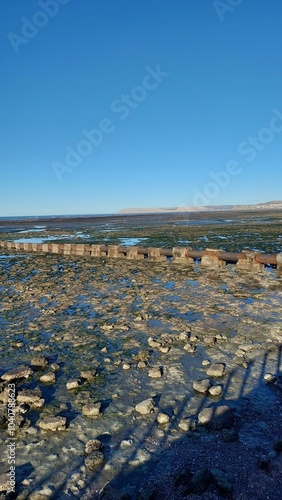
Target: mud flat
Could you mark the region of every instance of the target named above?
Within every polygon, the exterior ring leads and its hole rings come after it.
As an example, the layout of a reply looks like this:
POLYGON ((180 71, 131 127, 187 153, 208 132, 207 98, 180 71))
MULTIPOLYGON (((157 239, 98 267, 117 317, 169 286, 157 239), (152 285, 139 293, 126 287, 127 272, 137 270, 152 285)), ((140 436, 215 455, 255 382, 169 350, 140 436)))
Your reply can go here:
POLYGON ((279 500, 282 488, 282 381, 281 377, 282 311, 282 275, 269 269, 255 275, 237 271, 228 265, 226 270, 202 270, 197 267, 127 261, 63 257, 58 255, 0 254, 0 378, 0 418, 1 430, 0 495, 6 497, 5 475, 7 471, 7 386, 15 382, 17 402, 16 435, 17 499, 97 499, 180 499, 184 497, 210 499, 221 498, 279 500))

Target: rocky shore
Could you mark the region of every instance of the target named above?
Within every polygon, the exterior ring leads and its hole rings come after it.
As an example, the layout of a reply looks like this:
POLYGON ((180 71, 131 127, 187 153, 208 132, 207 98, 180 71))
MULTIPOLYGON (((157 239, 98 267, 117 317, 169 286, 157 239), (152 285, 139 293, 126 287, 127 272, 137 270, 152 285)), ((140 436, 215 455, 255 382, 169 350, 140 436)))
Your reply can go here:
POLYGON ((16 421, 17 499, 52 499, 161 499, 202 498, 206 500, 219 498, 279 500, 282 488, 282 380, 281 376, 282 312, 282 276, 270 269, 254 275, 232 269, 204 270, 197 267, 118 260, 74 258, 57 255, 0 255, 0 358, 0 423, 1 429, 0 498, 7 498, 7 417, 8 383, 16 386, 16 421))

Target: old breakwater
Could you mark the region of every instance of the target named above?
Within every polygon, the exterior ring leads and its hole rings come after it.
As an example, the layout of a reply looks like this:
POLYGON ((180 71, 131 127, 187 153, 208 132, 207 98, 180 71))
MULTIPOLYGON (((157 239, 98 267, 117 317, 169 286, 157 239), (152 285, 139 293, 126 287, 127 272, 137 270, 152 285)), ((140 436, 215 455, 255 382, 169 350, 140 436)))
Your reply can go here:
POLYGON ((282 253, 271 255, 248 250, 244 250, 240 253, 232 252, 228 252, 218 249, 206 249, 201 251, 183 247, 166 248, 147 247, 149 248, 135 246, 127 247, 116 245, 74 244, 67 243, 63 244, 51 243, 24 243, 5 241, 0 241, 0 248, 4 248, 11 251, 27 251, 43 253, 49 253, 87 257, 123 258, 133 260, 142 260, 146 259, 150 262, 165 262, 169 260, 176 264, 194 264, 195 261, 200 261, 202 266, 207 267, 224 267, 228 264, 235 264, 237 269, 259 272, 267 266, 271 266, 282 272, 282 253))

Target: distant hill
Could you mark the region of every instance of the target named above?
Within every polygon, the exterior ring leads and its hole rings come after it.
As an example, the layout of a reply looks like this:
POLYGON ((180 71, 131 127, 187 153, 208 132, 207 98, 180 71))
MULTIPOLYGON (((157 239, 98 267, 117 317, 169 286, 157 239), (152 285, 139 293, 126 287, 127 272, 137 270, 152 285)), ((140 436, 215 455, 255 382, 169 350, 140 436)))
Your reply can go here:
POLYGON ((174 213, 193 212, 216 211, 223 211, 252 210, 282 210, 282 201, 271 201, 263 203, 240 205, 220 205, 198 206, 190 206, 168 207, 142 208, 127 208, 123 209, 118 212, 120 214, 133 214, 156 213, 174 213))

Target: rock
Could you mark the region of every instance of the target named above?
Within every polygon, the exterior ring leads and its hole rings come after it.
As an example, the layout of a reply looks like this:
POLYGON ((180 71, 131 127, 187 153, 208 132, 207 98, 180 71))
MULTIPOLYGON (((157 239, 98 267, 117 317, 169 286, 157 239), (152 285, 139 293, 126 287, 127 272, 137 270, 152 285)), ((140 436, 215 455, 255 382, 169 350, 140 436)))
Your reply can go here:
POLYGON ((184 345, 184 349, 186 352, 193 353, 196 351, 196 346, 193 345, 189 343, 187 343, 184 345))
POLYGON ((264 376, 264 381, 267 383, 274 383, 276 381, 276 377, 270 373, 266 373, 264 376))
POLYGON ((259 345, 255 346, 254 344, 250 343, 246 344, 241 344, 238 346, 238 350, 239 349, 245 352, 248 352, 252 350, 257 347, 261 347, 261 345, 259 345))
POLYGON ((138 354, 133 358, 137 361, 146 362, 150 359, 150 354, 148 350, 142 350, 138 352, 138 354))
POLYGON ((93 451, 89 454, 85 460, 85 465, 88 469, 93 470, 95 470, 98 466, 102 464, 104 460, 104 456, 103 453, 97 450, 98 451, 93 451))
POLYGON ((139 403, 135 406, 135 410, 139 413, 143 415, 149 414, 150 413, 154 411, 155 406, 154 402, 152 398, 149 398, 139 403))
POLYGON ((180 341, 187 343, 188 342, 190 333, 182 332, 178 335, 179 342, 180 341))
POLYGON ((70 379, 66 384, 67 391, 68 390, 70 390, 78 388, 82 383, 82 381, 79 377, 78 379, 70 379))
POLYGON ((217 397, 222 395, 222 387, 220 385, 217 385, 210 387, 209 392, 209 394, 213 396, 217 396, 217 397))
POLYGON ((149 337, 148 342, 148 343, 150 346, 151 347, 154 349, 154 348, 158 348, 161 347, 161 343, 155 340, 151 337, 149 337))
POLYGON ((202 362, 202 366, 209 366, 211 364, 210 360, 206 359, 205 358, 202 362))
POLYGON ((198 341, 199 339, 200 338, 196 335, 191 335, 189 339, 191 343, 194 343, 198 341))
POLYGON ((7 381, 9 381, 23 378, 27 378, 33 374, 33 372, 29 366, 20 366, 7 372, 1 376, 1 379, 7 381))
POLYGON ((42 393, 40 389, 38 387, 32 390, 30 389, 24 389, 18 392, 17 399, 18 403, 26 403, 33 407, 40 408, 44 405, 45 401, 42 397, 42 393))
POLYGON ((171 347, 166 346, 163 346, 159 347, 160 352, 161 352, 165 354, 167 354, 169 352, 170 348, 171 347))
POLYGON ((279 439, 275 441, 273 447, 275 451, 279 453, 282 452, 282 439, 279 439))
POLYGON ((190 418, 185 418, 181 420, 178 425, 179 429, 183 431, 184 432, 186 432, 197 429, 196 428, 196 426, 195 421, 190 418))
POLYGON ((139 361, 137 365, 137 368, 140 369, 145 369, 147 365, 146 362, 142 361, 139 361))
POLYGON ((102 449, 103 445, 101 441, 97 439, 95 439, 87 442, 85 446, 85 454, 87 454, 87 455, 93 452, 93 451, 97 451, 101 449, 102 449))
POLYGON ((97 370, 95 369, 91 369, 93 370, 82 370, 80 373, 81 378, 85 379, 90 381, 94 379, 97 374, 97 370))
POLYGON ((85 406, 82 407, 82 413, 83 415, 91 418, 99 416, 102 404, 99 402, 96 403, 83 405, 85 406))
POLYGON ((42 369, 46 367, 48 365, 48 361, 46 357, 44 356, 37 356, 31 359, 31 366, 35 369, 42 369))
POLYGON ((216 363, 212 365, 206 370, 207 375, 213 377, 221 377, 224 375, 225 371, 225 365, 221 363, 216 363))
POLYGON ((49 417, 45 418, 38 422, 39 427, 44 430, 49 430, 54 432, 57 431, 62 431, 66 430, 66 419, 67 418, 59 416, 61 417, 49 417))
POLYGON ((56 363, 52 363, 50 366, 50 367, 53 372, 58 372, 60 370, 60 366, 56 363))
POLYGON ((170 419, 168 415, 163 413, 159 413, 157 416, 157 422, 162 425, 168 423, 170 419))
POLYGON ((120 444, 120 447, 123 449, 130 447, 133 445, 133 440, 131 439, 125 439, 127 440, 122 440, 120 444))
POLYGON ((54 384, 56 381, 55 373, 53 372, 48 372, 40 377, 40 381, 44 383, 50 384, 54 384))
POLYGON ((207 393, 210 387, 211 387, 211 383, 209 379, 202 379, 204 380, 200 380, 193 382, 193 389, 198 392, 203 393, 207 393))
POLYGON ((11 347, 14 348, 20 348, 24 346, 24 343, 21 341, 12 341, 11 343, 11 347))
POLYGON ((154 368, 153 368, 148 371, 148 376, 152 378, 161 378, 162 376, 162 372, 160 368, 158 367, 154 368))
POLYGON ((224 493, 228 493, 232 491, 233 490, 233 486, 230 481, 230 476, 225 472, 219 469, 213 469, 209 470, 213 478, 220 490, 224 493))
POLYGON ((123 367, 122 365, 123 370, 129 370, 131 367, 132 366, 128 363, 123 363, 123 367))
POLYGON ((225 428, 230 428, 233 423, 233 414, 231 408, 226 405, 221 405, 219 406, 206 408, 201 411, 198 416, 198 421, 199 425, 202 425, 215 430, 225 428))

